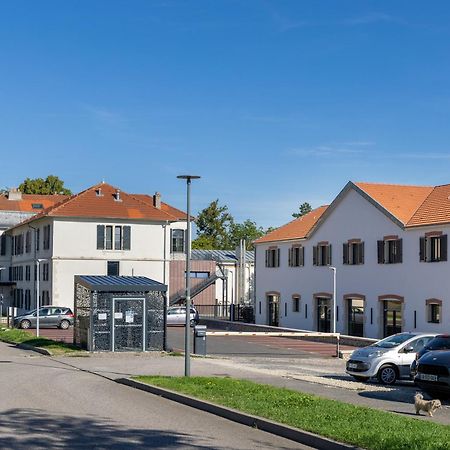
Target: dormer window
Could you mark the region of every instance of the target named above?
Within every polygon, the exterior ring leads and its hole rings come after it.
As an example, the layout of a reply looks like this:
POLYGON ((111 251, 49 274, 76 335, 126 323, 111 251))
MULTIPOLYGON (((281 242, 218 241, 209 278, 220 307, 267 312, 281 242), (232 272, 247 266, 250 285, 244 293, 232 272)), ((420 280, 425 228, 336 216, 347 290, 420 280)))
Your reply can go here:
POLYGON ((101 188, 97 188, 95 191, 97 197, 103 197, 102 189, 101 188))
POLYGON ((122 201, 120 197, 120 191, 118 188, 115 193, 113 195, 115 201, 120 202, 122 201))

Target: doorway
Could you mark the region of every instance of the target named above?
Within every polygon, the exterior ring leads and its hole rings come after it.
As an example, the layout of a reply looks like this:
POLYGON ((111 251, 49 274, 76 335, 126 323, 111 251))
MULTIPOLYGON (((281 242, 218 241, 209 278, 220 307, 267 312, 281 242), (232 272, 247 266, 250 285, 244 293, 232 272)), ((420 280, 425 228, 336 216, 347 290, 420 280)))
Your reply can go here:
POLYGON ((145 298, 115 298, 113 301, 113 330, 112 347, 113 351, 145 351, 145 298))
POLYGON ((268 307, 268 325, 271 326, 279 326, 279 304, 280 296, 276 294, 270 294, 272 295, 267 295, 268 307))
POLYGON ((324 332, 329 333, 331 329, 331 302, 330 298, 325 298, 317 297, 317 332, 324 332))
POLYGON ((348 310, 347 320, 348 334, 354 336, 358 336, 362 337, 364 334, 364 300, 360 298, 349 298, 347 301, 347 312, 348 310))
POLYGON ((383 305, 383 333, 385 337, 398 333, 402 332, 402 306, 401 302, 397 301, 389 300, 384 300, 383 305))

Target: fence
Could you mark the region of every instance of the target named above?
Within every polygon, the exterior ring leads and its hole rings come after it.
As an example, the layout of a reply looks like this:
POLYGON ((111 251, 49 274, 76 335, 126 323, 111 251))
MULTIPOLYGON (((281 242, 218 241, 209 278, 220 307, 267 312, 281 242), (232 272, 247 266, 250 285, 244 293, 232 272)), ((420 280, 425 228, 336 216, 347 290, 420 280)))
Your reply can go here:
POLYGON ((213 305, 195 305, 195 306, 199 313, 200 317, 207 318, 212 318, 219 319, 242 322, 250 323, 254 323, 254 311, 252 306, 242 305, 227 305, 215 304, 213 305))

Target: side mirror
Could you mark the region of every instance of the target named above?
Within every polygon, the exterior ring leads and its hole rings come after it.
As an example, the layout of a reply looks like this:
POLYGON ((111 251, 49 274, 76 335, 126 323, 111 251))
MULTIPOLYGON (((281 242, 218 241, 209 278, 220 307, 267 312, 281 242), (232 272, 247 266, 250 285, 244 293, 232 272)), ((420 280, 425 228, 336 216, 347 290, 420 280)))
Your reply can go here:
POLYGON ((414 351, 414 348, 411 346, 406 346, 405 348, 404 346, 403 352, 406 353, 410 353, 414 351))

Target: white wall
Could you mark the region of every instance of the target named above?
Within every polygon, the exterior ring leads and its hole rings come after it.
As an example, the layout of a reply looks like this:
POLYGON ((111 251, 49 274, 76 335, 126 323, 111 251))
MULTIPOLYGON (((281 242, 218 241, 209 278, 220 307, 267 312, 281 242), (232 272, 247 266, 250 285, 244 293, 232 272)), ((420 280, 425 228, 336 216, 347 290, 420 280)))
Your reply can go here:
POLYGON ((302 241, 305 248, 305 267, 288 267, 288 250, 293 242, 256 245, 256 319, 258 323, 267 323, 266 292, 275 291, 280 292, 281 301, 280 310, 280 326, 316 330, 314 292, 333 292, 332 271, 327 267, 318 267, 312 265, 312 247, 321 241, 327 241, 332 244, 332 265, 337 268, 337 304, 339 308, 339 320, 337 324, 337 331, 345 333, 347 329, 343 296, 354 292, 366 296, 365 310, 365 335, 369 337, 382 337, 382 302, 378 301, 378 296, 392 294, 404 297, 404 308, 403 312, 404 330, 414 330, 414 311, 417 312, 417 331, 429 331, 444 332, 450 316, 449 296, 450 290, 450 262, 423 263, 419 261, 419 238, 429 231, 441 231, 445 234, 450 232, 450 226, 424 227, 404 231, 370 203, 353 190, 349 190, 342 200, 308 241, 302 241), (377 264, 377 241, 387 235, 397 235, 403 239, 403 263, 393 264, 377 264), (365 261, 364 265, 342 265, 342 244, 350 239, 360 239, 364 241, 365 261), (436 298, 443 300, 441 324, 427 323, 425 299, 436 298), (280 268, 265 268, 265 250, 271 245, 278 245, 280 251, 280 268), (298 313, 292 311, 292 297, 295 293, 301 295, 301 307, 298 313), (373 308, 373 324, 370 323, 370 308, 373 308), (305 319, 305 304, 308 304, 308 317, 305 319), (259 302, 261 302, 261 314, 259 314, 259 302), (287 303, 287 315, 285 315, 285 303, 287 303))

